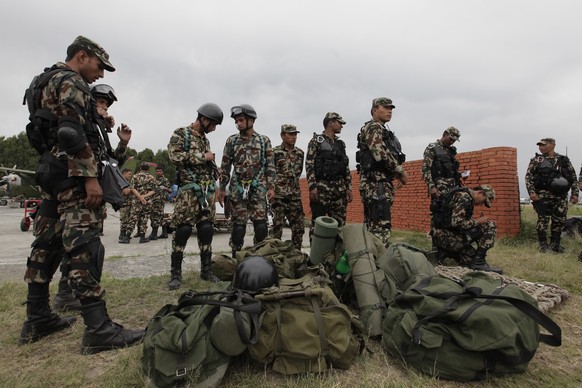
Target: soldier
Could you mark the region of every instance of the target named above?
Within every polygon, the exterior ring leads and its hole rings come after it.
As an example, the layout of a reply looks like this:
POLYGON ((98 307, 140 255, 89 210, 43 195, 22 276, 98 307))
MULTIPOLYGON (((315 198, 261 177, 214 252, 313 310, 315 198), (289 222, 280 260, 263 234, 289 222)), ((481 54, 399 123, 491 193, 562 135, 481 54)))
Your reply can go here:
POLYGON ((435 199, 449 191, 453 188, 461 186, 459 168, 459 163, 456 159, 457 149, 453 144, 460 139, 460 131, 456 128, 451 126, 444 131, 441 138, 435 142, 428 145, 424 152, 422 171, 422 177, 428 187, 428 192, 432 200, 435 199))
POLYGON ((536 153, 535 157, 530 160, 525 178, 527 190, 538 217, 536 228, 539 244, 539 252, 546 252, 550 250, 556 253, 563 253, 564 249, 560 244, 562 229, 567 217, 568 204, 567 195, 571 189, 571 196, 570 201, 574 204, 578 202, 579 188, 575 171, 568 157, 555 152, 555 140, 551 138, 543 138, 538 143, 540 154, 536 153), (546 232, 551 219, 550 236, 550 244, 548 247, 546 232))
POLYGON ((441 197, 439 209, 435 209, 433 218, 434 226, 432 231, 433 241, 438 250, 437 255, 439 263, 448 256, 456 258, 461 264, 466 265, 471 269, 502 273, 502 269, 490 266, 486 260, 487 251, 494 246, 496 231, 496 224, 481 213, 479 217, 473 218, 474 206, 483 205, 489 208, 495 197, 495 192, 490 185, 481 185, 473 189, 463 188, 456 188, 441 197), (471 244, 476 242, 476 250, 471 244))
POLYGON ((105 71, 115 71, 109 60, 109 56, 101 46, 80 35, 68 48, 65 63, 59 62, 32 82, 26 94, 40 97, 28 99, 31 112, 32 135, 31 142, 42 154, 37 176, 43 190, 43 201, 35 220, 36 235, 24 278, 28 285, 27 306, 27 319, 23 325, 18 344, 29 343, 70 326, 76 318, 62 318, 51 312, 49 305, 49 284, 61 258, 68 271, 69 283, 75 296, 80 299, 82 316, 86 327, 82 342, 82 354, 88 354, 128 346, 140 340, 144 334, 143 330, 128 330, 110 319, 103 298, 105 291, 100 284, 105 249, 100 240, 99 233, 104 213, 103 190, 98 180, 100 157, 113 155, 122 160, 132 131, 124 124, 116 130, 120 141, 115 152, 110 148, 106 130, 98 125, 105 119, 111 128, 114 124, 113 118, 97 111, 96 102, 92 99, 88 85, 103 77, 105 71), (51 168, 47 174, 47 160, 51 168), (35 119, 42 116, 46 121, 35 119))
POLYGON ((220 185, 220 190, 218 194, 218 201, 223 207, 226 194, 226 187, 230 182, 229 199, 232 211, 232 231, 229 244, 232 249, 232 256, 236 257, 236 252, 243 248, 246 226, 249 217, 253 224, 254 230, 253 244, 257 244, 265 239, 268 233, 267 218, 267 200, 271 201, 274 197, 275 168, 271 143, 269 137, 257 133, 254 129, 254 123, 257 118, 257 114, 254 108, 246 103, 231 108, 231 115, 240 133, 229 136, 224 148, 221 166, 220 185))
POLYGON ((139 243, 149 243, 149 238, 145 236, 147 229, 147 224, 151 210, 152 204, 151 199, 156 192, 156 183, 154 177, 149 172, 150 165, 146 162, 143 162, 140 166, 140 171, 134 175, 131 181, 131 185, 139 194, 141 198, 139 202, 136 201, 133 205, 132 212, 134 212, 134 216, 130 219, 130 223, 127 230, 131 233, 137 222, 138 233, 137 231, 136 237, 140 237, 139 243))
MULTIPOLYGON (((120 235, 118 241, 120 243, 126 244, 130 243, 131 235, 133 228, 137 221, 135 211, 137 201, 145 205, 148 201, 142 197, 136 189, 131 185, 124 189, 123 193, 125 197, 125 202, 123 206, 120 210, 120 235)), ((131 182, 133 174, 132 170, 126 168, 121 172, 127 182, 131 182)))
POLYGON ((301 250, 304 231, 304 215, 301 198, 301 193, 299 183, 299 179, 303 171, 304 153, 301 149, 295 146, 297 138, 298 131, 295 125, 285 124, 281 126, 281 132, 282 144, 273 149, 275 168, 276 168, 275 191, 275 197, 271 205, 274 213, 271 236, 281 240, 283 227, 286 217, 289 222, 292 234, 292 242, 296 249, 301 250))
POLYGON ((309 191, 310 206, 312 214, 311 226, 309 232, 310 242, 314 231, 315 221, 319 216, 328 216, 335 219, 340 227, 346 223, 346 215, 347 203, 352 202, 352 193, 351 174, 349 168, 349 159, 346 153, 345 142, 337 137, 346 123, 337 112, 328 112, 323 119, 324 131, 319 135, 315 133, 308 144, 305 166, 309 191))
POLYGON ((385 97, 373 98, 371 111, 372 119, 364 124, 358 135, 358 145, 357 160, 359 164, 360 182, 360 193, 364 206, 364 212, 365 222, 369 231, 378 237, 388 247, 391 230, 391 210, 394 200, 395 190, 406 184, 408 179, 407 175, 402 165, 405 161, 405 156, 402 152, 400 143, 395 135, 386 125, 391 119, 394 106, 391 99, 385 97), (396 187, 392 184, 395 178, 397 182, 396 187))
MULTIPOLYGON (((158 238, 157 232, 159 227, 162 225, 164 214, 164 207, 167 195, 171 192, 171 185, 169 180, 165 177, 163 167, 156 167, 155 189, 155 193, 152 199, 150 222, 151 222, 152 231, 148 238, 151 240, 157 240, 158 238)), ((159 237, 162 238, 167 238, 167 232, 164 236, 163 232, 159 237)))
POLYGON ((171 162, 178 167, 177 177, 179 188, 175 203, 172 224, 175 230, 172 242, 171 267, 171 278, 168 284, 169 289, 173 290, 181 287, 182 273, 182 264, 184 252, 187 242, 193 230, 196 225, 198 245, 200 250, 201 270, 201 279, 217 283, 217 277, 211 272, 212 242, 214 230, 215 208, 215 187, 218 174, 214 153, 210 150, 210 144, 207 138, 207 134, 215 130, 217 125, 223 124, 223 113, 219 106, 213 103, 205 103, 197 111, 198 115, 196 121, 188 126, 179 128, 175 130, 168 145, 168 154, 171 162))

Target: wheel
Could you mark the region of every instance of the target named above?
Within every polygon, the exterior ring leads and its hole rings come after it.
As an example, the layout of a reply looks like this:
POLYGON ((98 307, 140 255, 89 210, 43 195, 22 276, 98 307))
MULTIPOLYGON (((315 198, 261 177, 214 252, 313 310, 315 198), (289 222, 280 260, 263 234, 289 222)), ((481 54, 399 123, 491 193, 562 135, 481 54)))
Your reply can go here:
POLYGON ((0 206, 6 206, 7 204, 7 200, 3 199, 0 199, 0 206))
POLYGON ((20 227, 21 231, 25 232, 29 230, 31 222, 30 218, 28 217, 23 217, 22 221, 21 219, 20 227))

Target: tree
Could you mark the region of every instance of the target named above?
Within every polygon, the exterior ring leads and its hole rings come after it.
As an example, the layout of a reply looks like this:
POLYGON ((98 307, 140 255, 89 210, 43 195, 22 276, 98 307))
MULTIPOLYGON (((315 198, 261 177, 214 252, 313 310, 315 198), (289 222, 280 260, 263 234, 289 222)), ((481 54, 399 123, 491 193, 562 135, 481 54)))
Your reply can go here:
POLYGON ((0 164, 6 167, 12 167, 16 164, 19 169, 35 170, 38 163, 39 155, 30 145, 25 132, 23 131, 17 135, 9 137, 0 136, 0 164))

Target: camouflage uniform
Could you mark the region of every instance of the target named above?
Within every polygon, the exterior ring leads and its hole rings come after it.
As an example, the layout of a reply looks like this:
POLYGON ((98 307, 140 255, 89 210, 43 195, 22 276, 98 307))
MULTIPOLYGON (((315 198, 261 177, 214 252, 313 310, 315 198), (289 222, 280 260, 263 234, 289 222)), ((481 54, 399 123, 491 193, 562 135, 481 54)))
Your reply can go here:
POLYGON ((398 174, 402 174, 404 170, 401 164, 404 162, 404 156, 401 152, 400 144, 394 133, 380 123, 372 120, 365 123, 361 129, 358 138, 360 161, 359 169, 361 177, 359 190, 364 206, 364 216, 368 230, 382 240, 385 245, 389 244, 388 240, 391 232, 391 210, 394 200, 395 190, 392 181, 398 174))
POLYGON ((422 175, 423 179, 427 185, 429 192, 432 188, 436 188, 440 194, 444 194, 453 188, 460 186, 460 182, 459 163, 456 159, 457 150, 455 146, 445 146, 439 138, 437 141, 428 145, 424 152, 422 168, 422 175))
MULTIPOLYGON (((147 203, 143 204, 139 201, 135 201, 131 211, 136 215, 129 221, 132 221, 127 230, 132 231, 137 222, 138 234, 142 237, 144 237, 147 230, 147 224, 151 211, 152 205, 151 196, 146 198, 147 203)), ((131 180, 131 184, 139 194, 143 196, 148 193, 156 190, 156 182, 153 176, 147 171, 141 170, 133 176, 131 180)))
POLYGON ((224 191, 230 182, 229 199, 232 211, 233 232, 228 243, 234 251, 239 251, 244 243, 244 236, 248 219, 253 222, 255 228, 254 245, 263 239, 257 239, 257 225, 266 224, 267 218, 267 210, 266 195, 268 190, 273 187, 276 174, 271 143, 270 139, 266 136, 253 132, 249 139, 237 134, 231 135, 227 140, 224 148, 221 166, 220 189, 224 191))
POLYGON ((473 199, 468 189, 458 189, 451 192, 450 197, 446 197, 448 204, 450 222, 445 222, 451 226, 440 225, 435 221, 435 228, 432 230, 433 240, 436 246, 450 252, 457 253, 459 261, 463 264, 467 265, 471 263, 472 259, 477 250, 472 246, 472 242, 476 242, 477 248, 486 251, 494 246, 496 231, 496 224, 490 220, 484 223, 480 224, 473 218, 474 206, 473 199))
POLYGON ((271 205, 274 213, 273 222, 273 228, 271 232, 271 236, 281 240, 283 227, 285 220, 285 216, 289 221, 292 234, 292 242, 296 249, 301 249, 304 232, 304 215, 301 198, 301 193, 299 183, 299 179, 303 170, 304 152, 297 147, 289 150, 283 144, 273 149, 275 166, 277 173, 275 181, 275 198, 271 205))
MULTIPOLYGON (((310 201, 312 216, 311 225, 309 233, 311 241, 314 230, 315 220, 321 216, 328 216, 336 220, 339 226, 343 226, 346 221, 347 199, 347 193, 352 191, 351 173, 349 167, 349 159, 346 153, 346 147, 344 142, 336 136, 330 138, 324 132, 319 135, 315 133, 308 144, 305 165, 308 186, 310 191, 317 188, 318 194, 318 202, 310 201)), ((343 121, 339 115, 339 120, 343 121)))
MULTIPOLYGON (((133 228, 137 222, 136 214, 135 210, 139 201, 132 191, 128 193, 125 197, 125 201, 124 205, 120 208, 120 229, 124 234, 131 235, 133 228)), ((134 188, 130 183, 129 189, 134 188)))
POLYGON ((162 225, 164 214, 164 207, 166 200, 167 196, 170 191, 171 184, 168 178, 163 175, 155 177, 155 184, 156 194, 152 195, 151 218, 151 227, 156 230, 162 225))

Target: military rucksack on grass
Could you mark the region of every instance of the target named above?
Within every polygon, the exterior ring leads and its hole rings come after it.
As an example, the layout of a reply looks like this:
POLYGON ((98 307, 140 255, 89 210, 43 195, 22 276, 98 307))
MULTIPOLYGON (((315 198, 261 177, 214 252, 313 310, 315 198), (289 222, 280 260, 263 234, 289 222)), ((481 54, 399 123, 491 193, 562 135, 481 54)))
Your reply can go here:
POLYGON ((142 369, 148 383, 156 387, 171 387, 188 385, 192 383, 214 386, 220 382, 228 367, 231 357, 239 355, 252 343, 256 341, 259 314, 261 310, 260 302, 239 290, 231 290, 229 282, 219 282, 208 292, 187 291, 180 297, 177 305, 169 304, 160 309, 149 322, 143 344, 142 369))
POLYGON ((424 278, 396 297, 388 309, 383 325, 383 347, 394 356, 403 360, 405 364, 432 376, 461 381, 478 380, 486 377, 524 372, 535 353, 540 341, 553 346, 561 345, 561 329, 557 324, 538 310, 536 300, 515 284, 505 284, 481 272, 471 272, 456 281, 438 275, 424 278), (538 325, 542 325, 551 335, 541 334, 538 325))

